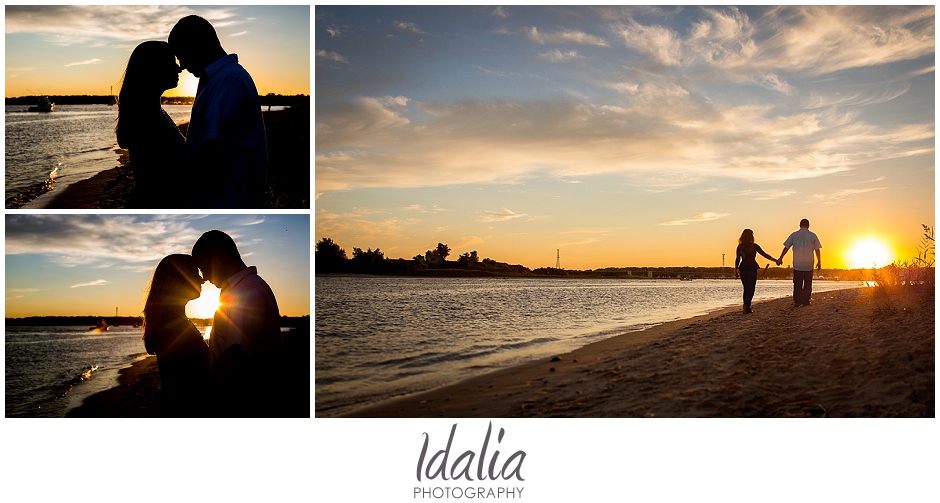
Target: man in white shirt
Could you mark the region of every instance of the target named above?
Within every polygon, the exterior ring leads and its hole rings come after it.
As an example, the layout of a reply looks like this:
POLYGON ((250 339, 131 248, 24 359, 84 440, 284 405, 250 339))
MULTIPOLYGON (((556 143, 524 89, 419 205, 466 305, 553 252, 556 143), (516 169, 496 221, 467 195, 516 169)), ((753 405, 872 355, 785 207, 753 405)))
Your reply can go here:
POLYGON ((204 278, 220 289, 220 306, 215 314, 209 341, 210 351, 210 371, 214 397, 219 415, 246 417, 278 415, 280 408, 278 400, 283 384, 279 378, 283 371, 283 345, 280 330, 280 316, 276 300, 270 287, 257 273, 257 268, 244 265, 233 239, 222 231, 212 230, 204 233, 194 245, 192 255, 204 278))
POLYGON ((817 261, 816 269, 821 269, 821 257, 820 250, 822 246, 817 236, 808 229, 810 225, 808 219, 801 219, 800 224, 800 229, 790 234, 778 259, 778 263, 782 260, 791 247, 793 248, 793 267, 794 271, 793 278, 794 287, 793 291, 794 307, 809 306, 812 291, 813 263, 814 252, 817 261))
POLYGON ((183 68, 199 78, 187 136, 187 144, 197 177, 206 197, 205 208, 261 208, 267 173, 266 137, 257 88, 248 72, 238 63, 237 55, 225 52, 212 25, 202 17, 193 15, 182 18, 172 29, 168 41, 183 68))

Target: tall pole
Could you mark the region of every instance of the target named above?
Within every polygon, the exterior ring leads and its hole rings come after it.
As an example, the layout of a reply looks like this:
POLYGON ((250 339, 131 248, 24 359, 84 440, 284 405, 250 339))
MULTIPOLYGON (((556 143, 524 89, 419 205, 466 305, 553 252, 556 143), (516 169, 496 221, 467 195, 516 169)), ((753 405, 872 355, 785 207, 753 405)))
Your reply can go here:
POLYGON ((556 264, 555 268, 558 269, 560 269, 560 249, 556 249, 556 264))

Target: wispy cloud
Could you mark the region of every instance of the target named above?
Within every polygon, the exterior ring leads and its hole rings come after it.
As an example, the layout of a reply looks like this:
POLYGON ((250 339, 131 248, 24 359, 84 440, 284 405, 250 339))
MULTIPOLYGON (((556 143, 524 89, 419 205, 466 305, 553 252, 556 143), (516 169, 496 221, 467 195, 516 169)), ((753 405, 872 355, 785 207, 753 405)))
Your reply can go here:
POLYGON ((508 209, 504 208, 503 210, 497 211, 490 211, 484 212, 482 217, 478 220, 481 222, 497 222, 509 220, 524 217, 527 215, 525 214, 516 213, 508 209))
POLYGON ((792 189, 766 189, 764 190, 749 190, 741 191, 735 194, 736 195, 744 197, 749 197, 755 200, 761 201, 768 200, 773 200, 792 196, 798 192, 792 189))
POLYGON ((582 45, 605 46, 609 44, 602 38, 579 31, 575 30, 564 30, 559 32, 549 33, 539 32, 536 27, 527 27, 525 32, 529 39, 541 45, 547 44, 564 43, 570 43, 582 45))
POLYGON ((504 18, 504 19, 509 17, 509 14, 507 9, 503 6, 499 6, 495 7, 491 14, 492 16, 504 18))
POLYGON ((403 22, 399 21, 394 23, 395 27, 401 30, 408 31, 417 34, 425 34, 425 32, 418 28, 416 24, 411 22, 403 22))
MULTIPOLYGON (((169 6, 152 6, 148 7, 107 5, 99 6, 44 5, 6 6, 5 13, 5 34, 34 33, 39 34, 48 42, 63 46, 85 44, 104 39, 114 41, 164 40, 177 21, 183 17, 197 12, 189 7, 169 6)), ((217 28, 248 22, 239 16, 237 7, 214 7, 197 13, 209 20, 217 28)))
POLYGON ((336 52, 323 50, 318 50, 315 55, 319 58, 348 64, 349 62, 346 58, 336 52))
POLYGON ((502 101, 416 102, 404 97, 368 97, 352 102, 318 107, 316 121, 316 180, 318 192, 373 186, 422 186, 517 181, 538 173, 567 178, 606 173, 635 177, 645 185, 664 176, 680 174, 685 183, 717 176, 756 181, 781 181, 824 176, 847 171, 871 161, 903 157, 924 151, 924 143, 933 137, 933 123, 876 125, 867 123, 856 113, 834 108, 785 111, 763 106, 701 101, 679 85, 641 85, 629 92, 630 102, 615 107, 567 100, 539 101, 502 101))
POLYGON ((720 214, 712 212, 705 212, 690 217, 682 218, 660 223, 659 225, 670 226, 678 226, 685 225, 692 223, 706 222, 723 218, 729 215, 728 213, 724 213, 720 214))
POLYGON ((580 57, 576 50, 562 51, 556 48, 546 53, 542 53, 536 56, 536 59, 551 62, 566 62, 579 59, 580 57))
POLYGON ((68 67, 84 65, 97 64, 102 62, 102 60, 98 58, 88 59, 83 61, 77 62, 71 62, 63 66, 68 67))
POLYGON ((858 189, 848 189, 836 190, 824 193, 812 194, 811 199, 820 203, 829 205, 842 203, 857 196, 871 192, 885 190, 887 187, 872 187, 874 188, 858 189))
POLYGON ((104 285, 108 283, 108 281, 103 279, 99 279, 93 281, 71 285, 69 288, 78 288, 92 286, 99 286, 104 285))
POLYGON ((171 253, 188 253, 201 233, 192 227, 191 220, 174 216, 141 219, 133 216, 65 215, 6 215, 6 255, 33 254, 47 255, 52 262, 68 267, 82 266, 91 267, 103 262, 117 262, 154 266, 158 260, 171 253))

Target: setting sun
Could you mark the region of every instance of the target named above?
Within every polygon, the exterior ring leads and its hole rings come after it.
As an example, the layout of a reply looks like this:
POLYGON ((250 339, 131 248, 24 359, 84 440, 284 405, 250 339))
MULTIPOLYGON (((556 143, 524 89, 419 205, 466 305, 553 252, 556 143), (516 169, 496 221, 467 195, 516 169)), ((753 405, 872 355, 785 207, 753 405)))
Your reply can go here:
POLYGON ((868 237, 857 241, 849 248, 846 259, 848 266, 852 268, 861 268, 882 267, 893 262, 894 258, 894 253, 890 247, 883 241, 874 237, 868 237))
POLYGON ((212 318, 219 305, 220 289, 207 282, 202 285, 202 292, 200 297, 189 302, 186 306, 186 315, 193 318, 212 318))
POLYGON ((177 87, 166 91, 164 95, 168 97, 180 96, 183 97, 194 97, 200 80, 184 69, 179 75, 179 83, 177 87))

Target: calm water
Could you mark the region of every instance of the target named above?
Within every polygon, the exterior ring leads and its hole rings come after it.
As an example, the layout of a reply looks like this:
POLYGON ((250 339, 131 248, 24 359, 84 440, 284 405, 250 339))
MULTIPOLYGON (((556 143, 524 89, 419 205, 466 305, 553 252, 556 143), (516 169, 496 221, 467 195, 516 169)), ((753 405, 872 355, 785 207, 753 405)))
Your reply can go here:
POLYGON ((5 417, 62 417, 70 409, 80 404, 83 398, 117 384, 117 372, 145 355, 141 329, 127 326, 112 326, 109 332, 91 334, 86 327, 64 327, 34 326, 34 327, 5 327, 5 417))
MULTIPOLYGON (((7 105, 5 111, 5 199, 41 186, 54 171, 54 191, 45 193, 22 208, 39 208, 67 185, 88 178, 101 171, 118 166, 118 156, 113 149, 116 145, 114 130, 118 110, 116 106, 100 105, 57 105, 54 112, 48 113, 26 112, 27 105, 7 105)), ((191 113, 191 105, 164 105, 164 109, 175 121, 188 120, 191 113)))
MULTIPOLYGON (((691 317, 741 303, 742 288, 739 281, 721 280, 672 281, 667 280, 545 279, 341 277, 316 277, 315 283, 315 412, 318 417, 333 416, 392 397, 426 390, 499 368, 572 350, 592 342, 677 319, 691 317)), ((792 295, 791 281, 758 281, 755 301, 792 295)), ((817 292, 859 286, 855 283, 816 281, 813 290, 817 292)))

